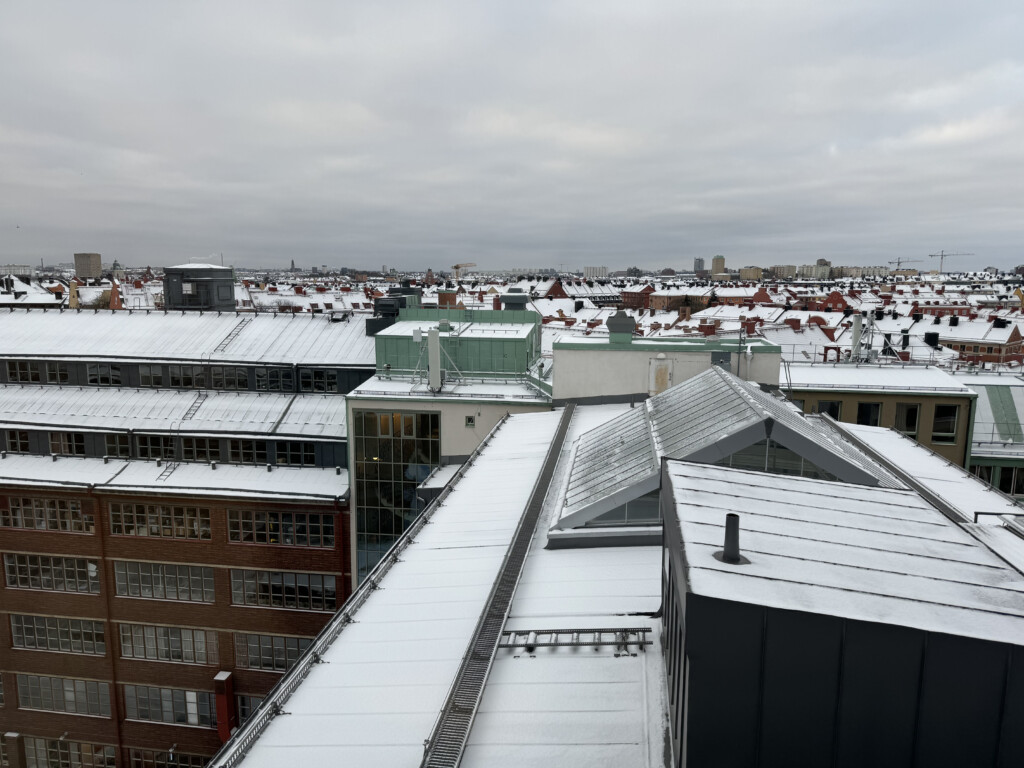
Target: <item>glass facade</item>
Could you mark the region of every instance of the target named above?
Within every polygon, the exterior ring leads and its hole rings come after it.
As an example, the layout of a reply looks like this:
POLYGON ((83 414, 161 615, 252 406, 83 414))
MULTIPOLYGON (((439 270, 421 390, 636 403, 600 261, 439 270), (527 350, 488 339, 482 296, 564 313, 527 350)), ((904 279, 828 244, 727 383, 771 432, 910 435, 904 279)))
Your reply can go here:
POLYGON ((356 523, 357 579, 361 582, 389 548, 418 515, 423 506, 416 496, 416 487, 441 463, 440 413, 354 410, 351 431, 354 440, 356 523))

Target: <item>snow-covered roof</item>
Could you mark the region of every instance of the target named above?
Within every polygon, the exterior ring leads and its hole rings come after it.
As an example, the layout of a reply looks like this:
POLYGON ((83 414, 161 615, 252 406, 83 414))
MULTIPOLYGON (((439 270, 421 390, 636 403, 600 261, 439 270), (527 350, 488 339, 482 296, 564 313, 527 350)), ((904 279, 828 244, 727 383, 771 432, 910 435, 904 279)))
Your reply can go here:
POLYGON ((332 322, 328 315, 275 315, 250 313, 85 311, 37 311, 6 312, 2 317, 3 332, 0 336, 0 358, 20 358, 176 361, 212 363, 277 364, 336 367, 375 365, 375 339, 365 334, 365 316, 354 315, 345 322, 332 322))
POLYGON ((966 470, 930 450, 913 439, 891 429, 834 422, 837 429, 858 439, 904 473, 910 481, 919 483, 943 503, 955 510, 962 521, 972 523, 976 521, 984 524, 1001 524, 998 515, 1020 513, 1023 509, 991 486, 966 470))
POLYGON ((186 431, 190 434, 244 434, 250 436, 344 439, 346 435, 346 405, 344 395, 328 395, 180 390, 36 385, 0 385, 0 422, 29 428, 151 432, 186 431))
POLYGON ((780 380, 785 387, 795 390, 826 390, 867 392, 917 392, 961 396, 975 396, 974 391, 947 372, 937 367, 915 365, 831 364, 794 364, 786 367, 780 380))
POLYGON ((428 739, 527 503, 562 414, 555 412, 511 416, 496 432, 430 519, 364 602, 325 653, 286 702, 287 715, 272 720, 241 763, 248 768, 284 765, 372 765, 378 768, 418 766, 428 739))
POLYGON ((211 497, 290 502, 295 501, 327 501, 348 495, 349 477, 347 469, 319 468, 275 467, 269 473, 265 467, 220 464, 214 469, 209 464, 116 460, 107 462, 102 459, 39 456, 7 453, 0 461, 0 484, 30 488, 93 488, 102 493, 125 493, 187 497, 211 497))
POLYGON ((396 398, 431 399, 440 402, 449 399, 508 401, 512 403, 550 403, 552 398, 527 383, 511 380, 468 380, 464 383, 451 380, 445 381, 442 391, 435 393, 429 389, 428 382, 405 378, 390 378, 375 376, 366 381, 346 396, 356 399, 389 399, 396 398))
POLYGON ((716 462, 769 436, 778 442, 836 476, 852 482, 898 486, 898 482, 820 424, 819 420, 806 417, 787 404, 715 366, 708 370, 653 397, 637 407, 581 436, 576 444, 563 512, 556 526, 561 529, 572 528, 656 489, 660 482, 661 457, 716 462))
POLYGON ((1024 576, 910 490, 885 489, 670 461, 666 472, 682 536, 689 588, 695 594, 732 601, 916 628, 927 631, 1018 644, 1024 639, 1024 576), (732 566, 713 556, 722 549, 726 513, 739 513, 741 553, 751 562, 732 566))
MULTIPOLYGON (((521 339, 529 337, 536 326, 532 323, 510 323, 468 322, 451 321, 450 325, 451 331, 439 331, 443 336, 455 338, 521 339)), ((401 320, 379 331, 376 336, 411 337, 416 330, 426 333, 429 329, 438 329, 440 320, 436 319, 401 320)))

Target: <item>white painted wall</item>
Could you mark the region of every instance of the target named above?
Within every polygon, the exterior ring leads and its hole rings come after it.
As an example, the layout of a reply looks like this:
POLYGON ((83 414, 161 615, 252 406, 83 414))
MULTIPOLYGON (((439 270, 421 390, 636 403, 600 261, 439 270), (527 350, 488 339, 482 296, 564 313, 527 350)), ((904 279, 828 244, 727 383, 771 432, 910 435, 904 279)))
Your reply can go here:
MULTIPOLYGON (((553 396, 555 400, 637 395, 648 395, 651 387, 651 361, 658 358, 658 352, 650 349, 626 350, 608 350, 595 345, 593 349, 554 349, 554 377, 553 396)), ((779 380, 780 355, 763 353, 749 356, 733 353, 731 357, 731 371, 742 379, 777 385, 779 380)), ((661 353, 672 362, 671 385, 676 385, 708 369, 711 365, 711 353, 707 351, 666 351, 661 353)))

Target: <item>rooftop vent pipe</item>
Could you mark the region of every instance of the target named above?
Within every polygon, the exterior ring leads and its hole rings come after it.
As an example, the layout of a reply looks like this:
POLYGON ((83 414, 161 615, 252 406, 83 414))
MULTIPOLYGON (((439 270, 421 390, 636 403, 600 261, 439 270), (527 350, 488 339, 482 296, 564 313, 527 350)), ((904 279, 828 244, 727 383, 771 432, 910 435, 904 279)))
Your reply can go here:
POLYGON ((735 565, 747 564, 751 562, 740 554, 739 537, 739 515, 735 513, 729 513, 726 517, 724 550, 714 553, 714 557, 724 563, 735 565))

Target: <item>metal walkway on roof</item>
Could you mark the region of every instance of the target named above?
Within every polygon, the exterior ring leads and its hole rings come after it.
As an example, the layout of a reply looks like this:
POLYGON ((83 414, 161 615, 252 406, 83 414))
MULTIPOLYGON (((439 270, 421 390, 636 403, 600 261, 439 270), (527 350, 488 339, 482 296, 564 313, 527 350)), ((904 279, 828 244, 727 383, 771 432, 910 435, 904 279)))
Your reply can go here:
POLYGON ((431 734, 425 745, 421 768, 455 768, 459 765, 495 653, 503 636, 502 632, 549 485, 575 408, 575 404, 569 404, 564 411, 529 500, 501 566, 457 674, 431 734))

